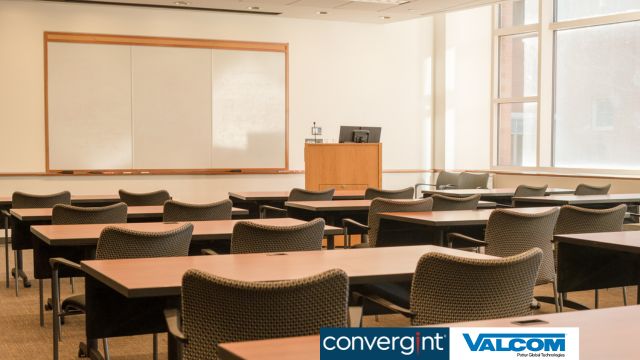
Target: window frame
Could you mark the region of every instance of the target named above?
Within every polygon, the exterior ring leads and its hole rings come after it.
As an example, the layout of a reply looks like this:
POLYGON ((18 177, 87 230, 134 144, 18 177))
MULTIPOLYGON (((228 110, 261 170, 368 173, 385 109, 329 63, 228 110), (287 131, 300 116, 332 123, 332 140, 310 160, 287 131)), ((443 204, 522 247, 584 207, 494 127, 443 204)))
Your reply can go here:
POLYGON ((529 173, 596 176, 600 175, 607 176, 631 177, 640 175, 640 170, 588 168, 578 168, 556 167, 554 163, 555 157, 556 71, 556 35, 558 31, 613 24, 640 21, 640 11, 628 12, 577 19, 557 21, 557 0, 538 0, 538 24, 500 28, 500 5, 513 0, 498 1, 493 5, 492 18, 493 29, 492 45, 491 124, 491 170, 499 172, 529 173), (538 96, 515 99, 499 98, 500 36, 521 34, 537 32, 538 38, 538 96), (501 103, 518 102, 512 100, 527 100, 519 102, 537 102, 536 166, 499 165, 498 161, 499 137, 499 115, 498 108, 501 103))
POLYGON ((499 109, 501 104, 510 103, 535 103, 537 108, 536 121, 536 164, 535 168, 539 167, 540 152, 539 154, 540 142, 540 96, 541 74, 540 70, 541 64, 541 4, 542 0, 538 0, 538 20, 537 24, 520 25, 505 27, 501 27, 501 21, 500 7, 504 4, 513 3, 514 0, 507 0, 498 2, 493 5, 492 18, 493 29, 492 36, 492 65, 491 114, 491 170, 507 170, 528 169, 533 168, 529 166, 507 165, 501 165, 499 162, 499 144, 500 116, 499 109), (500 41, 502 37, 517 35, 526 35, 528 34, 536 34, 538 41, 538 65, 537 90, 535 96, 504 97, 500 97, 500 41))

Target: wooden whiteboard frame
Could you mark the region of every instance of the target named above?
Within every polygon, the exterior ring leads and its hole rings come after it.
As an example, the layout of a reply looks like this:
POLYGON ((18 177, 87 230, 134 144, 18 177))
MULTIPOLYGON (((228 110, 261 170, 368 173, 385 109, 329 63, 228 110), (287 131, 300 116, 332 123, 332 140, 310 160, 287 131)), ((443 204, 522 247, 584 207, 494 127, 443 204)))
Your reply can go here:
POLYGON ((241 41, 155 37, 77 33, 55 32, 44 32, 44 98, 45 112, 44 116, 45 128, 45 174, 86 175, 194 175, 221 174, 264 174, 289 173, 289 68, 288 43, 251 42, 241 41), (97 169, 80 169, 54 170, 50 169, 48 103, 48 46, 50 42, 68 43, 101 44, 140 46, 171 47, 217 49, 275 52, 283 52, 285 59, 285 164, 283 168, 241 168, 219 169, 97 169))

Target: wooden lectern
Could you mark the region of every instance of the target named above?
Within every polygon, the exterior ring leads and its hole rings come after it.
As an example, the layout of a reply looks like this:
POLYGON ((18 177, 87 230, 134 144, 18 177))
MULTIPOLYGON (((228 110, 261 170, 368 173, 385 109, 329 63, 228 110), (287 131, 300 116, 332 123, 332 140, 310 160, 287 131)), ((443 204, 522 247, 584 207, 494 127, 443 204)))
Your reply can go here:
POLYGON ((382 188, 382 143, 364 143, 314 144, 306 143, 305 148, 305 186, 307 190, 317 191, 332 188, 339 190, 363 190, 369 187, 382 188))

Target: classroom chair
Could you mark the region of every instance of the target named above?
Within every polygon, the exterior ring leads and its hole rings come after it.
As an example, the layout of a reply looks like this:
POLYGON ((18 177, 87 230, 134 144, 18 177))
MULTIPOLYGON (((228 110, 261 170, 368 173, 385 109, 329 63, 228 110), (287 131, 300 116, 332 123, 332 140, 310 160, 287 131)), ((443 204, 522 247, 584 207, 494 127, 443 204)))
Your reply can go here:
POLYGON ((459 176, 458 181, 457 188, 462 189, 485 189, 488 187, 489 173, 478 173, 462 172, 459 176))
MULTIPOLYGON (((298 188, 292 188, 288 197, 288 201, 315 201, 332 200, 336 189, 329 189, 321 191, 311 191, 298 188)), ((261 205, 259 209, 260 218, 283 217, 287 217, 287 211, 288 210, 268 205, 261 205)))
POLYGON ((478 194, 465 197, 457 197, 447 196, 438 194, 434 194, 430 197, 433 199, 433 211, 443 211, 466 210, 476 210, 481 197, 482 196, 478 194))
MULTIPOLYGON (((607 209, 591 209, 567 205, 561 207, 559 215, 554 231, 554 235, 569 234, 587 233, 610 232, 618 232, 623 230, 623 225, 627 207, 626 205, 622 204, 615 207, 607 209)), ((599 308, 599 296, 598 289, 595 289, 595 308, 599 308)), ((623 286, 623 303, 627 306, 627 299, 626 288, 623 286)), ((560 301, 561 311, 566 294, 561 294, 560 301)))
POLYGON ((536 283, 538 285, 552 283, 554 294, 553 300, 556 311, 560 311, 557 293, 557 286, 553 247, 553 233, 560 209, 554 208, 538 213, 523 213, 507 209, 499 209, 492 212, 487 223, 484 241, 465 235, 457 233, 448 233, 448 242, 454 243, 459 241, 476 247, 485 246, 485 254, 502 257, 514 256, 533 248, 538 248, 542 250, 544 255, 536 283))
POLYGON ((535 186, 527 185, 522 184, 517 187, 514 193, 514 197, 528 197, 545 196, 548 185, 539 186, 535 186))
POLYGON ((413 199, 414 195, 414 187, 409 187, 404 189, 394 190, 386 190, 374 188, 369 188, 365 189, 364 200, 371 200, 376 198, 397 199, 413 199))
POLYGON ((319 218, 303 224, 290 226, 278 226, 261 224, 249 221, 240 221, 234 226, 231 241, 231 254, 258 253, 268 253, 321 250, 325 224, 324 219, 319 218))
POLYGON ((531 315, 534 305, 533 293, 539 268, 543 257, 543 251, 537 248, 532 248, 520 254, 498 259, 473 259, 434 252, 423 255, 418 262, 412 281, 409 299, 401 306, 378 295, 364 295, 363 314, 368 316, 371 308, 381 307, 393 313, 398 313, 410 318, 413 326, 450 323, 531 315))
POLYGON ((218 359, 217 344, 231 342, 311 335, 319 334, 321 328, 341 328, 348 327, 348 275, 340 269, 334 269, 309 277, 293 280, 270 282, 249 282, 227 279, 193 269, 185 273, 182 283, 182 310, 170 309, 165 311, 168 331, 182 344, 182 360, 218 359))
POLYGON ((611 187, 611 183, 603 186, 599 186, 584 184, 579 184, 576 188, 574 195, 605 195, 609 193, 611 187))
POLYGON ((413 212, 432 211, 433 199, 429 198, 410 200, 375 198, 370 204, 366 225, 349 218, 342 219, 343 228, 345 239, 345 247, 351 247, 351 233, 358 232, 366 231, 368 242, 357 245, 356 247, 360 247, 393 246, 393 243, 389 244, 379 244, 378 239, 380 224, 380 213, 387 212, 413 212))
POLYGON ((419 191, 419 187, 426 186, 433 187, 437 190, 452 189, 458 187, 458 180, 460 173, 450 172, 444 170, 439 172, 435 184, 423 183, 418 183, 414 186, 415 190, 415 196, 419 198, 423 196, 419 191))
POLYGON ((192 204, 181 202, 174 200, 169 200, 164 203, 163 216, 163 222, 193 221, 231 220, 232 216, 232 201, 228 199, 223 200, 207 204, 192 204))
POLYGON ((172 199, 169 193, 165 190, 160 190, 152 192, 144 193, 134 193, 130 192, 120 189, 119 194, 121 201, 125 203, 129 206, 155 206, 162 205, 168 200, 172 199))
MULTIPOLYGON (((96 260, 118 259, 145 258, 187 256, 193 230, 193 224, 184 224, 175 229, 164 232, 143 232, 110 226, 105 227, 100 236, 96 250, 96 260)), ((75 314, 84 313, 85 305, 85 294, 72 296, 60 302, 60 293, 58 283, 60 268, 65 267, 81 271, 80 265, 63 258, 51 258, 50 262, 52 269, 53 319, 53 359, 58 360, 58 348, 62 321, 64 317, 75 314)), ((153 334, 154 359, 158 357, 157 334, 153 334)), ((107 339, 103 339, 105 356, 108 360, 109 355, 107 339)), ((86 356, 86 349, 81 349, 86 356)))
MULTIPOLYGON (((127 222, 127 206, 124 202, 112 205, 100 207, 80 207, 63 204, 58 204, 53 207, 51 221, 52 225, 94 224, 118 224, 127 222)), ((39 279, 40 319, 40 325, 44 327, 44 306, 43 279, 39 279)), ((73 276, 81 276, 81 273, 74 271, 66 271, 58 274, 58 278, 65 277, 70 277, 73 293, 73 276)), ((79 260, 83 258, 84 249, 78 249, 76 258, 79 260)), ((50 309, 51 305, 47 303, 47 307, 50 309)))
MULTIPOLYGON (((31 208, 51 208, 57 204, 70 204, 71 200, 71 194, 67 190, 59 193, 44 195, 39 195, 20 192, 14 192, 12 195, 12 208, 18 209, 31 208)), ((12 237, 12 248, 14 252, 14 258, 15 268, 11 270, 12 276, 16 279, 15 284, 15 288, 16 296, 18 296, 18 277, 23 278, 23 286, 26 288, 31 287, 31 284, 23 270, 23 265, 22 250, 31 248, 31 244, 19 242, 15 237, 12 237)), ((8 258, 9 248, 5 246, 6 258, 8 258)), ((8 269, 8 261, 7 266, 8 269)))

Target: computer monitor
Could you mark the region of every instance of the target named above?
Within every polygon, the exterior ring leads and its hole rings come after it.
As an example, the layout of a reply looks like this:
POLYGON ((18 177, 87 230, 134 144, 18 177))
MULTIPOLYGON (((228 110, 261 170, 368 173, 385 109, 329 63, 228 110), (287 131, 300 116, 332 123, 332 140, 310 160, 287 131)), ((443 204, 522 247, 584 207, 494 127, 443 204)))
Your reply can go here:
POLYGON ((339 143, 380 143, 381 127, 370 127, 348 126, 340 126, 339 143))

